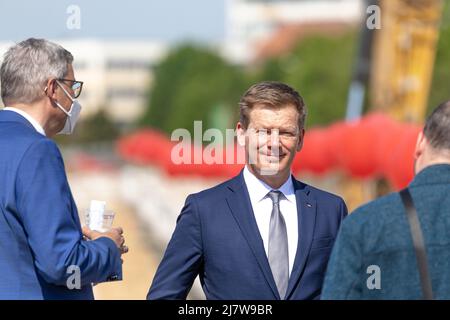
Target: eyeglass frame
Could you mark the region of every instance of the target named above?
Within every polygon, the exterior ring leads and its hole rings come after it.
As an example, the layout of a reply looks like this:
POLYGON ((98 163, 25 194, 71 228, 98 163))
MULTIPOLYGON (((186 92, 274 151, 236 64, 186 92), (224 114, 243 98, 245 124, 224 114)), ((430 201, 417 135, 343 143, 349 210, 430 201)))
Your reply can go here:
POLYGON ((69 79, 59 78, 55 80, 64 82, 65 81, 69 81, 73 83, 71 87, 70 85, 71 90, 74 92, 74 97, 72 98, 76 99, 80 96, 82 91, 83 85, 84 82, 82 81, 73 80, 69 79), (75 85, 76 84, 80 84, 79 91, 77 95, 75 95, 75 90, 77 89, 73 89, 73 85, 75 85))

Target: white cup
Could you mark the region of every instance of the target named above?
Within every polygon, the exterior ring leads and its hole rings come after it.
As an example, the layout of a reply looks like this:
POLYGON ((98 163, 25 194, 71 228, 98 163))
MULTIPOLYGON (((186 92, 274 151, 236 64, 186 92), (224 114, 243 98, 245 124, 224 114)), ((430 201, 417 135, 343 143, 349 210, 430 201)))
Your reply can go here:
POLYGON ((110 230, 112 227, 113 222, 115 215, 114 211, 108 210, 104 211, 103 213, 96 211, 91 211, 90 209, 86 209, 88 210, 85 210, 85 225, 89 227, 91 230, 95 230, 100 232, 104 232, 110 230))

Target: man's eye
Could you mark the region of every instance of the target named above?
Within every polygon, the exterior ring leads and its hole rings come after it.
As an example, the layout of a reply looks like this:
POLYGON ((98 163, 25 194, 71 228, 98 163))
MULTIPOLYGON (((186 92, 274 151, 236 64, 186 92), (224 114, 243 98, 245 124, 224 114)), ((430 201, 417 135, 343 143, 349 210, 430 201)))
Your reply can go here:
POLYGON ((284 137, 288 137, 290 138, 295 136, 295 134, 291 132, 280 132, 280 136, 284 137))

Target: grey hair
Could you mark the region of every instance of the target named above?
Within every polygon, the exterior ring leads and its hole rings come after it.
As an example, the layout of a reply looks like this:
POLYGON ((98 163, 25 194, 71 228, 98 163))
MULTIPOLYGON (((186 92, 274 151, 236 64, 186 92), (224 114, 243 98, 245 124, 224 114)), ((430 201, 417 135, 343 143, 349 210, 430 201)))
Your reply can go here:
POLYGON ((12 104, 19 103, 29 104, 34 102, 44 96, 44 90, 46 82, 51 78, 63 78, 67 75, 68 69, 68 65, 73 62, 73 55, 61 46, 44 39, 29 38, 9 48, 5 55, 0 69, 1 97, 5 106, 12 104))
POLYGON ((423 130, 424 134, 427 139, 429 143, 435 150, 442 151, 450 152, 450 101, 447 101, 438 106, 431 114, 427 119, 423 130))

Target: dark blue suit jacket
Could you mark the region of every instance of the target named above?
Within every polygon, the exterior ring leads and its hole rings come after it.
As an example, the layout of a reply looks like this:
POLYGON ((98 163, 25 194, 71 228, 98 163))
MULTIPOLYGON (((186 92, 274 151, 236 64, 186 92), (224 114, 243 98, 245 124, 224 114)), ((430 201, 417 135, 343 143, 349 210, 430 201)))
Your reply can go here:
POLYGON ((109 278, 121 278, 121 266, 120 253, 113 241, 104 237, 94 241, 82 241, 82 233, 76 206, 69 187, 61 154, 53 141, 38 133, 24 117, 12 111, 2 110, 0 114, 0 299, 93 299, 91 282, 103 282, 109 278), (78 266, 80 271, 81 289, 70 290, 66 285, 67 280, 76 273, 68 267, 72 265, 78 266))
MULTIPOLYGON (((185 299, 198 274, 207 299, 232 299, 264 299, 271 300, 280 299, 265 252, 263 242, 253 212, 245 181, 242 173, 238 176, 215 187, 189 196, 177 222, 176 228, 155 276, 147 298, 152 299, 185 299)), ((340 223, 347 213, 347 209, 343 200, 336 196, 317 189, 293 179, 298 211, 298 229, 299 235, 298 248, 285 299, 315 299, 320 297, 323 279, 328 260, 340 223)))

